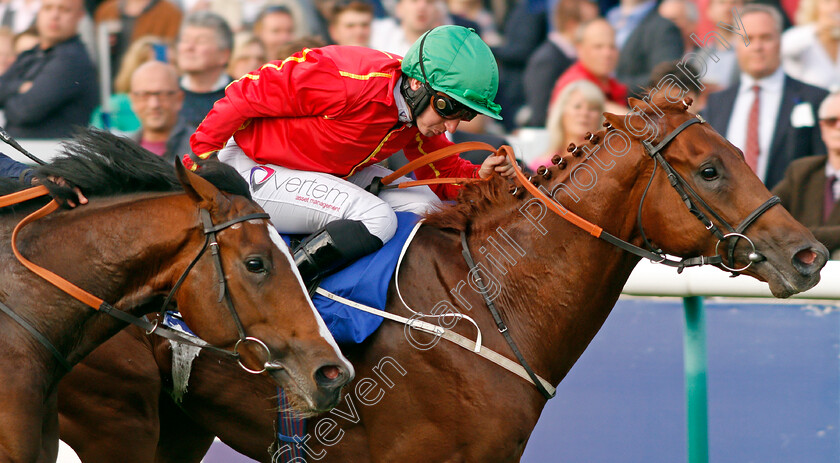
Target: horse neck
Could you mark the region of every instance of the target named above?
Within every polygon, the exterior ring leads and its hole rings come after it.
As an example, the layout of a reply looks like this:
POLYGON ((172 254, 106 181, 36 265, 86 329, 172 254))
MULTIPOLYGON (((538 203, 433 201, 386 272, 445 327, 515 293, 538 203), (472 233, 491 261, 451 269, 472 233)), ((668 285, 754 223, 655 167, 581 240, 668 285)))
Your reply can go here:
MULTIPOLYGON (((549 210, 541 221, 521 209, 531 196, 529 195, 501 215, 495 214, 492 218, 476 217, 470 241, 474 253, 482 248, 488 252, 474 256, 498 282, 500 288, 495 303, 508 323, 511 334, 536 372, 556 385, 564 377, 600 328, 614 305, 630 273, 639 259, 584 231, 549 210), (505 266, 508 273, 500 271, 505 266)), ((544 186, 550 191, 560 182, 572 186, 569 176, 581 162, 590 165, 599 177, 594 186, 586 191, 575 191, 579 199, 576 203, 568 193, 554 196, 572 212, 622 239, 639 244, 635 221, 637 208, 652 165, 636 148, 623 157, 610 159, 616 163, 610 170, 602 170, 591 160, 575 160, 563 171, 552 170, 556 178, 544 186)), ((487 307, 480 297, 479 307, 487 307)), ((535 212, 536 205, 530 205, 531 211, 535 212)), ((510 351, 505 345, 503 352, 510 351)))
MULTIPOLYGON (((71 212, 54 214, 27 226, 18 239, 22 254, 28 259, 60 276, 117 308, 138 316, 158 308, 150 302, 159 300, 172 276, 173 258, 191 237, 189 230, 195 227, 197 219, 193 203, 184 196, 164 196, 110 200, 84 206, 71 212)), ((51 303, 40 302, 28 306, 27 320, 39 320, 37 327, 73 363, 81 359, 123 326, 110 317, 98 317, 93 309, 63 294, 51 303)), ((53 286, 38 277, 38 283, 41 288, 53 286)))

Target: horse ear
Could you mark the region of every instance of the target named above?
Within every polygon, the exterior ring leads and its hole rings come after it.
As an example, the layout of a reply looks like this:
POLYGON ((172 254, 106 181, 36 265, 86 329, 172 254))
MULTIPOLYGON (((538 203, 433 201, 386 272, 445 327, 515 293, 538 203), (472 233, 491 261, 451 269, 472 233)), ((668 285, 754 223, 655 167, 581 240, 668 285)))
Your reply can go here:
POLYGON ((212 205, 216 205, 220 192, 214 185, 200 176, 187 170, 183 165, 181 160, 176 158, 175 166, 177 177, 188 196, 196 202, 200 204, 204 202, 209 210, 212 205))
POLYGON ((606 127, 610 126, 613 128, 624 129, 624 116, 617 115, 612 113, 605 112, 603 114, 605 122, 602 124, 606 127))

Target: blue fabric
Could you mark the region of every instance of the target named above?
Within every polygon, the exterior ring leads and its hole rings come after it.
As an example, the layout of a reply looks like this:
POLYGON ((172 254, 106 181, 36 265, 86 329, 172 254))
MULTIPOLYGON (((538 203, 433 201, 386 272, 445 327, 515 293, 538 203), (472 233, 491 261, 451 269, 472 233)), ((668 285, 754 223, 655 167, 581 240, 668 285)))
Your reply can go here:
MULTIPOLYGON (((344 269, 325 278, 321 283, 321 287, 334 294, 371 307, 384 310, 386 301, 388 287, 396 268, 397 259, 411 231, 419 219, 418 215, 405 212, 397 212, 398 226, 395 236, 378 251, 360 259, 344 269)), ((314 303, 336 341, 340 343, 361 343, 379 327, 383 319, 316 294, 313 298, 314 303)), ((288 244, 289 236, 282 236, 288 244)))
POLYGON ((614 7, 607 13, 606 18, 615 30, 615 42, 619 50, 622 49, 627 40, 635 29, 639 26, 652 9, 656 8, 657 4, 656 0, 649 0, 648 2, 635 6, 633 10, 627 15, 623 14, 620 5, 614 7))
MULTIPOLYGON (((0 177, 15 179, 19 179, 22 172, 30 167, 23 163, 21 163, 13 159, 2 153, 0 153, 0 177)), ((33 172, 28 172, 25 177, 26 184, 31 183, 31 179, 33 176, 33 172)))

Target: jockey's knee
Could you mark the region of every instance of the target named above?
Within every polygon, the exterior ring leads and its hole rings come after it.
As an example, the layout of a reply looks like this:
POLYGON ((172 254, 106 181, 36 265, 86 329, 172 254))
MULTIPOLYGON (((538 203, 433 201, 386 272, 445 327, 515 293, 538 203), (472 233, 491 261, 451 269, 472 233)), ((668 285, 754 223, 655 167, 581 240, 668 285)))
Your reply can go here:
POLYGON ((384 202, 380 202, 363 214, 359 219, 371 234, 377 237, 384 243, 388 242, 395 234, 397 229, 397 217, 391 206, 384 202))
POLYGON ((408 212, 420 215, 423 215, 439 207, 441 201, 435 193, 427 186, 422 186, 399 190, 386 190, 380 194, 380 198, 389 203, 393 209, 399 212, 408 212))

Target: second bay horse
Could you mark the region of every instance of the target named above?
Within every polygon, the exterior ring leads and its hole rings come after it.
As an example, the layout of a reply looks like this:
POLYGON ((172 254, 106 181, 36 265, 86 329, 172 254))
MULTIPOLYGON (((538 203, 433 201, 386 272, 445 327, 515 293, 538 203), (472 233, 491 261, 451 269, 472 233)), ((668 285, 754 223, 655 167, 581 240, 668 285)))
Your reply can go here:
MULTIPOLYGON (((47 202, 38 198, 0 210, 0 300, 5 310, 0 315, 0 462, 25 463, 55 461, 58 443, 57 384, 70 368, 127 324, 103 312, 140 317, 159 308, 169 294, 192 328, 210 345, 239 355, 230 367, 239 369, 237 363, 266 372, 265 380, 289 388, 291 399, 303 413, 325 412, 338 402, 341 387, 351 379, 354 372, 309 301, 294 271, 293 260, 261 208, 251 200, 245 184, 235 172, 222 165, 212 172, 214 183, 178 167, 177 171, 131 141, 92 130, 65 147, 68 155, 38 169, 44 183, 49 176, 59 176, 80 187, 91 197, 90 203, 72 210, 53 211, 54 203, 41 210, 47 215, 27 223, 20 220, 47 202), (240 194, 222 193, 215 183, 231 186, 240 194), (82 294, 56 286, 63 281, 75 286, 82 294), (10 244, 14 238, 21 257, 17 259, 10 244), (54 273, 41 278, 37 268, 54 273)), ((4 193, 22 186, 2 182, 4 193)))

